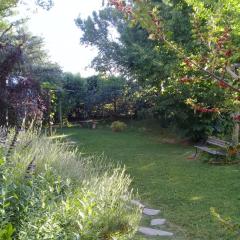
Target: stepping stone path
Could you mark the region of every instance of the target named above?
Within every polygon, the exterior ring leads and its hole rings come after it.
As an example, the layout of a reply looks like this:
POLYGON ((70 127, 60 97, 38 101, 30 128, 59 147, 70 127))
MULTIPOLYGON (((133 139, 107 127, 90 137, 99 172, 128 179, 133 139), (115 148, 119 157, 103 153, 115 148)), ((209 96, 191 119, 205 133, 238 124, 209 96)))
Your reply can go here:
POLYGON ((146 208, 145 207, 145 205, 143 205, 140 201, 136 200, 131 200, 131 203, 137 206, 142 209, 146 208))
MULTIPOLYGON (((138 230, 138 232, 147 236, 164 236, 162 237, 169 236, 169 237, 173 236, 173 234, 172 232, 164 231, 159 229, 147 227, 140 226, 138 230)), ((150 216, 150 217, 158 215, 160 212, 160 210, 146 208, 144 204, 137 200, 132 200, 131 203, 138 206, 142 209, 142 213, 145 215, 150 216)), ((165 224, 166 222, 166 220, 165 219, 157 218, 151 220, 151 226, 160 226, 165 224)))
POLYGON ((143 214, 150 216, 154 216, 159 214, 160 212, 160 210, 151 209, 145 208, 143 210, 143 214))
POLYGON ((145 227, 139 227, 138 231, 143 234, 149 236, 173 236, 173 233, 169 232, 156 229, 145 227))
POLYGON ((164 225, 166 223, 166 219, 152 219, 151 222, 151 226, 162 225, 164 225))

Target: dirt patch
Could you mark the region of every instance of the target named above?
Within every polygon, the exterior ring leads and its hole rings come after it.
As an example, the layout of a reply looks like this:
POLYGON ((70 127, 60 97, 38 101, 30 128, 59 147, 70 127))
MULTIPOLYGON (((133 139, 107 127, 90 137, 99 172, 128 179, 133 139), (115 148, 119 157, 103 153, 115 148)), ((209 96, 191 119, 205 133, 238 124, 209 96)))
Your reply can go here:
POLYGON ((179 142, 179 140, 172 138, 164 138, 160 141, 163 143, 174 144, 178 144, 179 142))

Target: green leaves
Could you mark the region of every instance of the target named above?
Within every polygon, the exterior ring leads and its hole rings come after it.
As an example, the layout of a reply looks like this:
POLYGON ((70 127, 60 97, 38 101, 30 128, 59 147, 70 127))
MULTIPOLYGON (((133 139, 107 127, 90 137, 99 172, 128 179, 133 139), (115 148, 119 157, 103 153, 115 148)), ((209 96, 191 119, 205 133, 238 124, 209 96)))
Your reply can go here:
POLYGON ((13 227, 12 224, 8 223, 4 228, 0 228, 0 240, 12 240, 13 233, 16 231, 13 227))

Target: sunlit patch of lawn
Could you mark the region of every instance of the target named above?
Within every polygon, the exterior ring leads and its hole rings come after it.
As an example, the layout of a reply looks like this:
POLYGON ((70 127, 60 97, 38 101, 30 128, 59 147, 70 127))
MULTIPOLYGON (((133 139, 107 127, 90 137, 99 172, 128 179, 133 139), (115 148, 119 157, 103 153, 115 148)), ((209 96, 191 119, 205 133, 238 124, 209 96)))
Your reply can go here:
POLYGON ((55 135, 48 137, 51 139, 57 139, 58 140, 68 138, 72 135, 70 134, 53 134, 55 135))

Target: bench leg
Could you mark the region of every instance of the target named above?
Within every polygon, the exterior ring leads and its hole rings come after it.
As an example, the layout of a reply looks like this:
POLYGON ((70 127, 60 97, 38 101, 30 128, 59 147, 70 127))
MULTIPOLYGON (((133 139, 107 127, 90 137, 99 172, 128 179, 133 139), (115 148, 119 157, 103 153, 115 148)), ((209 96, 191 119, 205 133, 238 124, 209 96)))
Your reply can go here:
POLYGON ((191 159, 192 160, 197 158, 198 153, 198 149, 196 147, 196 150, 194 154, 193 154, 189 157, 186 159, 191 159))
POLYGON ((194 158, 196 158, 198 153, 198 148, 196 148, 194 158))
POLYGON ((195 155, 194 153, 194 158, 197 158, 201 155, 202 151, 197 148, 196 147, 195 155))

